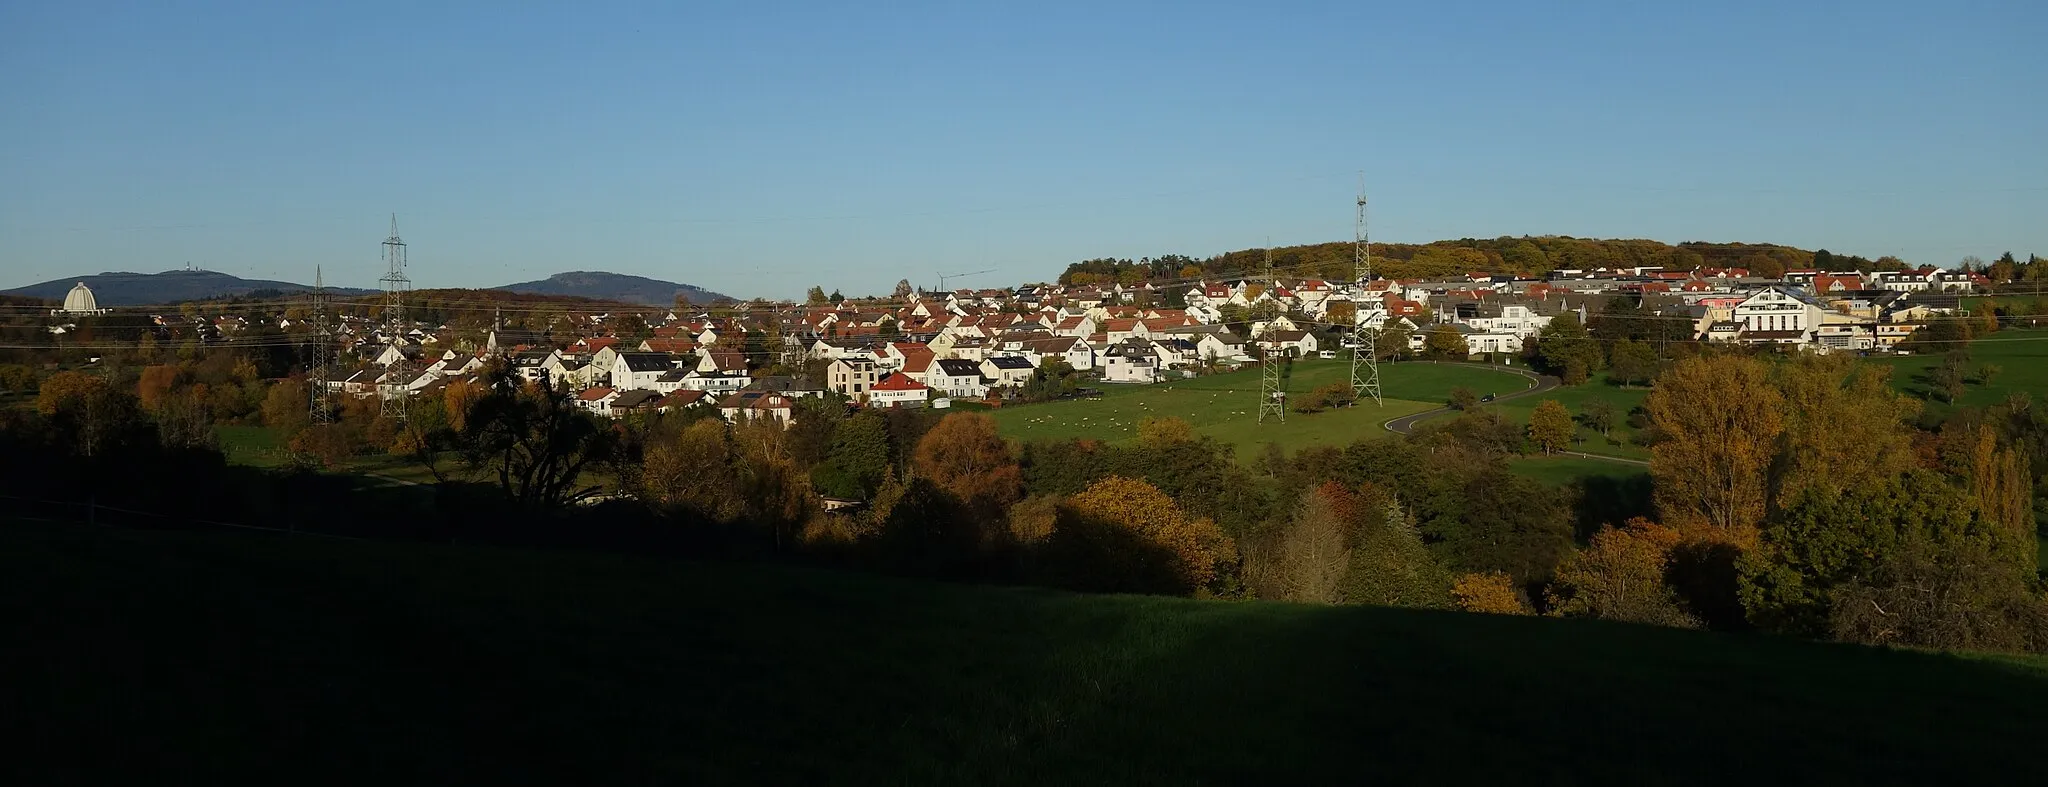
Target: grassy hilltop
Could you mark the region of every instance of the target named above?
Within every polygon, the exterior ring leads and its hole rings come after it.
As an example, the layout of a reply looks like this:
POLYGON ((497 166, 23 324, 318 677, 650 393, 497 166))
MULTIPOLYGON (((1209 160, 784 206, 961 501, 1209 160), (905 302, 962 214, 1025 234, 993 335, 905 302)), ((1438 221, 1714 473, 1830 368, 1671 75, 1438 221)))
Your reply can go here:
POLYGON ((120 783, 171 776, 184 783, 1188 784, 1373 782, 1950 784, 2026 781, 2048 764, 2036 734, 2048 726, 2048 665, 2039 660, 1965 657, 1569 620, 1111 596, 936 584, 767 566, 708 565, 592 554, 165 533, 58 531, 10 522, 0 535, 3 703, 15 725, 17 784, 120 783))

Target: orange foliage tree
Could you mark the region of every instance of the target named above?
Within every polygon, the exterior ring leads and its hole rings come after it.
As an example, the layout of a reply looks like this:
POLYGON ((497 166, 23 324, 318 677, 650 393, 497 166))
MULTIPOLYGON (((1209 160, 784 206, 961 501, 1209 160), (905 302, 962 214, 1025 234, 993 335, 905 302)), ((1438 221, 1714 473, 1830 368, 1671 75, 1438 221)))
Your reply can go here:
POLYGON ((1708 525, 1731 535, 1739 542, 1750 543, 1766 509, 1768 475, 1783 426, 1784 398, 1768 379, 1768 366, 1764 361, 1731 355, 1693 357, 1679 362, 1660 376, 1645 405, 1661 439, 1652 449, 1651 472, 1655 480, 1655 502, 1664 519, 1682 528, 1694 524, 1708 525))
POLYGON ((1236 554, 1233 543, 1212 520, 1190 520, 1170 496, 1142 480, 1110 475, 1067 500, 1045 550, 1057 582, 1090 590, 1186 594, 1201 591, 1219 576, 1219 569, 1236 554))
POLYGON ((1488 614, 1527 615, 1530 611, 1517 590, 1512 577, 1504 572, 1495 571, 1491 572, 1459 574, 1453 581, 1452 594, 1459 608, 1465 611, 1488 614))
POLYGON ((1021 468, 998 433, 993 419, 982 413, 960 412, 947 415, 918 441, 913 454, 913 466, 919 476, 928 479, 979 514, 993 518, 1022 496, 1021 468))
POLYGON ((1620 528, 1604 528, 1593 537, 1588 548, 1568 557, 1559 567, 1555 581, 1548 593, 1551 614, 1581 616, 1651 624, 1691 627, 1697 623, 1680 609, 1677 597, 1665 578, 1673 552, 1682 540, 1678 531, 1637 517, 1620 528))

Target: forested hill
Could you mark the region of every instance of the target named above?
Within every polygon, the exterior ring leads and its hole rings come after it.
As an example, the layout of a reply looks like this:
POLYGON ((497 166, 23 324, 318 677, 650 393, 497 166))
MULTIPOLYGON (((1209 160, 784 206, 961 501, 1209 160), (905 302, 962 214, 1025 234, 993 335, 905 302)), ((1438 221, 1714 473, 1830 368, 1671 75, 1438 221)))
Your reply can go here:
MULTIPOLYGON (((309 285, 273 280, 247 279, 216 271, 180 269, 153 274, 114 272, 66 277, 4 291, 0 294, 27 296, 60 302, 77 283, 85 283, 92 291, 99 307, 117 307, 171 304, 235 296, 244 296, 261 291, 291 292, 311 290, 309 285)), ((342 296, 366 294, 372 291, 342 287, 327 287, 329 294, 342 296)))
POLYGON ((676 305, 679 299, 693 304, 704 305, 732 299, 728 296, 691 285, 631 275, 590 271, 573 271, 552 275, 548 279, 506 285, 496 288, 512 292, 576 296, 644 305, 667 307, 676 305))
MULTIPOLYGON (((1697 267, 1741 267, 1758 276, 1774 277, 1789 269, 1813 267, 1829 270, 1898 270, 1909 266, 1897 257, 1867 258, 1771 244, 1688 242, 1675 245, 1642 239, 1591 239, 1561 236, 1445 240, 1424 244, 1372 244, 1374 274, 1392 278, 1426 278, 1474 273, 1539 275, 1553 270, 1657 266, 1670 270, 1690 270, 1697 267)), ((1174 254, 1136 259, 1094 259, 1071 264, 1059 278, 1062 283, 1081 284, 1227 277, 1259 273, 1264 263, 1264 249, 1243 249, 1200 259, 1174 254)), ((1284 275, 1344 278, 1353 262, 1353 243, 1339 242, 1274 248, 1272 265, 1284 275)))

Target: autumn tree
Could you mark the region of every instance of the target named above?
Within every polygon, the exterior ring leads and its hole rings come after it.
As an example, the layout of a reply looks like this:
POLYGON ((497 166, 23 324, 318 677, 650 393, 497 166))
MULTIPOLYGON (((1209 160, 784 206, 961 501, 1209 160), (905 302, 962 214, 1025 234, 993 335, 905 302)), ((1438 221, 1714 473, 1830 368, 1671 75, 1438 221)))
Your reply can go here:
POLYGON ((1850 491, 1807 490, 1766 524, 1756 548, 1741 558, 1741 599, 1753 623, 1769 630, 1813 636, 1836 636, 1860 641, 1938 647, 2041 647, 2040 602, 2026 586, 2033 577, 2033 544, 2011 533, 2011 523, 1999 522, 1995 508, 1933 472, 1917 469, 1886 479, 1872 487, 1850 491))
POLYGON ((1180 443, 1195 442, 1198 438, 1193 427, 1189 422, 1182 418, 1170 416, 1152 417, 1148 416, 1141 419, 1137 427, 1138 442, 1150 446, 1165 446, 1180 443))
POLYGON ((137 385, 137 397, 143 409, 152 413, 160 408, 186 376, 183 369, 175 365, 151 365, 143 369, 137 385))
POLYGON ((1488 614, 1517 615, 1527 615, 1532 612, 1522 598, 1511 576, 1503 572, 1463 573, 1455 577, 1452 586, 1452 595, 1459 609, 1469 612, 1488 614))
POLYGON ((1648 343, 1632 340, 1622 340, 1614 344, 1609 351, 1609 366, 1610 376, 1627 388, 1639 383, 1648 383, 1656 374, 1658 363, 1656 349, 1648 343))
POLYGON ((310 417, 309 408, 312 403, 309 389, 305 379, 301 377, 292 377, 272 385, 266 395, 262 408, 264 425, 276 431, 287 440, 308 424, 310 417))
POLYGON ((1569 449, 1576 432, 1576 428, 1572 415, 1564 405, 1556 400, 1543 400, 1531 413, 1529 423, 1530 437, 1545 454, 1553 454, 1569 449))
POLYGON ((1462 411, 1470 411, 1476 409, 1479 403, 1477 393, 1468 386, 1454 386, 1449 393, 1447 404, 1450 409, 1462 411))
POLYGON ((1469 344, 1456 328, 1447 324, 1434 326, 1426 332, 1423 352, 1426 357, 1442 360, 1465 360, 1471 355, 1469 344))
POLYGON ((1021 471, 1008 446, 998 433, 994 420, 985 414, 973 412, 957 412, 945 416, 916 445, 913 462, 917 475, 930 480, 941 489, 953 495, 971 511, 991 521, 999 517, 1000 512, 1022 496, 1021 471))
POLYGON ((1301 495, 1277 545, 1270 570, 1277 598, 1293 601, 1330 604, 1340 602, 1345 578, 1351 561, 1345 517, 1337 502, 1319 489, 1311 489, 1301 495))
POLYGON ((1798 404, 1783 410, 1783 438, 1772 470, 1773 499, 1781 506, 1806 489, 1841 490, 1866 488, 1913 466, 1913 424, 1921 406, 1916 401, 1896 391, 1889 382, 1891 369, 1836 356, 1803 355, 1776 367, 1774 381, 1785 402, 1798 404))
POLYGON ((1565 558, 1548 592, 1550 613, 1668 626, 1694 627, 1698 624, 1681 609, 1677 595, 1664 579, 1673 550, 1681 541, 1678 531, 1638 518, 1619 528, 1604 528, 1593 537, 1588 547, 1565 558))
POLYGON ((1093 484, 1068 500, 1042 553, 1057 583, 1083 590, 1186 594, 1202 590, 1218 577, 1219 568, 1235 555, 1231 541, 1211 520, 1190 520, 1172 498, 1144 481, 1112 475, 1093 484))
POLYGON ((807 305, 816 306, 826 305, 830 302, 827 295, 821 286, 812 286, 807 290, 806 301, 807 305))
POLYGON ((1610 401, 1603 399, 1594 399, 1585 403, 1579 416, 1580 420, 1589 428, 1599 432, 1603 437, 1608 436, 1614 424, 1615 410, 1613 405, 1610 401))
POLYGON ((1689 358, 1668 368, 1646 401, 1647 414, 1662 438, 1652 447, 1651 472, 1655 482, 1655 500, 1664 521, 1680 527, 1702 524, 1738 536, 1752 531, 1765 515, 1768 473, 1783 426, 1784 398, 1768 379, 1768 366, 1762 361, 1735 356, 1717 355, 1689 358))
POLYGON ((1538 334, 1536 355, 1546 371, 1560 377, 1566 385, 1575 385, 1585 382, 1593 369, 1598 365, 1600 350, 1577 313, 1569 310, 1556 314, 1538 334))
MULTIPOLYGON (((488 394, 474 403, 458 441, 469 466, 494 477, 500 489, 519 505, 541 509, 561 508, 596 493, 597 487, 581 483, 584 472, 611 457, 615 434, 573 402, 568 395, 543 386, 523 385, 515 375, 500 370, 488 394)), ((395 432, 381 444, 392 445, 395 432)))
POLYGON ((726 522, 738 518, 742 507, 735 493, 736 480, 725 423, 707 419, 691 424, 673 439, 647 446, 638 477, 638 495, 646 502, 660 508, 686 510, 711 521, 726 522))
POLYGON ((1363 501, 1352 541, 1351 562, 1345 577, 1344 600, 1349 603, 1430 608, 1449 608, 1451 604, 1451 578, 1424 543, 1421 534, 1396 500, 1384 496, 1375 507, 1371 501, 1363 501))
POLYGON ((102 454, 120 440, 128 429, 141 420, 137 398, 112 387, 104 377, 83 372, 68 371, 58 373, 42 381, 36 402, 36 410, 49 419, 58 432, 68 438, 79 455, 89 457, 102 454))

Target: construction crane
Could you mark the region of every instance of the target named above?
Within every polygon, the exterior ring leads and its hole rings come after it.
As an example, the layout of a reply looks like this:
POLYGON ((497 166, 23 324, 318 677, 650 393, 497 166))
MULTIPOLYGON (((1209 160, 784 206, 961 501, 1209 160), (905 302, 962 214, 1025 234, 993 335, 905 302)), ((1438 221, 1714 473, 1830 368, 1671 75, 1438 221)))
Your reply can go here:
POLYGON ((946 282, 950 279, 955 279, 995 272, 995 269, 990 269, 971 272, 951 274, 939 274, 938 293, 945 293, 949 291, 946 287, 946 282))

